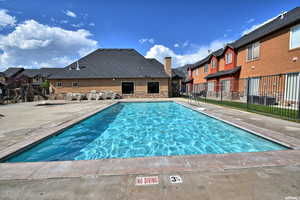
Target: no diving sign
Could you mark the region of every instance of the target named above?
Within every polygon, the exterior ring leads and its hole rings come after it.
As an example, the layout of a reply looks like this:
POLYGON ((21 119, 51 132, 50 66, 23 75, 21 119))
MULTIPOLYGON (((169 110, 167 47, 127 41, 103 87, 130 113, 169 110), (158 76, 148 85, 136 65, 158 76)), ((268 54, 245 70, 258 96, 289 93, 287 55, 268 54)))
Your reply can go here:
POLYGON ((147 177, 136 177, 136 180, 135 185, 139 186, 146 185, 154 185, 159 184, 159 180, 158 176, 151 176, 147 177))
MULTIPOLYGON (((141 186, 154 185, 159 184, 159 180, 158 176, 148 176, 146 177, 136 177, 135 184, 137 186, 141 186)), ((182 178, 178 175, 171 175, 173 176, 169 176, 169 179, 170 183, 175 184, 181 183, 183 182, 182 178)))

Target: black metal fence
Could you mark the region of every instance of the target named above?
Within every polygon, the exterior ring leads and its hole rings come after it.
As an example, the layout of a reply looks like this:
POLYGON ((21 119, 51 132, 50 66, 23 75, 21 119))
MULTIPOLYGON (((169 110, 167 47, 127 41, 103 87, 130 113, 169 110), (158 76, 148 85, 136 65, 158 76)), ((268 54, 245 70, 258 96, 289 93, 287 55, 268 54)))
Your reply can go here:
POLYGON ((210 81, 200 84, 194 84, 192 88, 188 92, 188 96, 191 103, 198 103, 202 101, 210 103, 221 104, 236 107, 266 114, 273 115, 292 120, 300 120, 300 72, 295 73, 290 73, 267 76, 254 77, 243 79, 234 79, 232 78, 210 81))

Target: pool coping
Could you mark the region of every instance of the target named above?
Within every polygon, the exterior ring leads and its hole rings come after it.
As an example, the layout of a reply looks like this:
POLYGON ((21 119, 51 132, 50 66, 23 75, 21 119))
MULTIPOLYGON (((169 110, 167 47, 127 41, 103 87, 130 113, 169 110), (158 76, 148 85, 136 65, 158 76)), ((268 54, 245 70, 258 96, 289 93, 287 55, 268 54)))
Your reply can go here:
POLYGON ((287 147, 291 149, 300 149, 300 140, 296 138, 291 137, 287 135, 267 129, 262 128, 251 124, 236 120, 228 119, 223 119, 210 113, 206 112, 204 111, 206 110, 202 110, 196 109, 200 107, 198 106, 197 106, 178 101, 174 101, 177 103, 191 109, 195 111, 203 114, 207 116, 226 123, 255 135, 283 146, 287 147))
POLYGON ((300 165, 300 140, 287 136, 280 133, 258 127, 241 121, 233 122, 229 119, 225 120, 204 111, 196 108, 200 108, 180 101, 170 99, 166 100, 158 100, 146 101, 140 100, 134 101, 127 99, 113 102, 103 107, 97 109, 81 117, 66 122, 55 127, 50 130, 45 131, 39 136, 14 145, 1 152, 0 157, 1 160, 25 150, 55 135, 89 117, 107 108, 120 102, 165 102, 172 101, 208 116, 245 130, 259 136, 291 148, 291 150, 240 153, 224 154, 207 154, 174 156, 169 156, 134 158, 103 159, 95 160, 67 161, 35 162, 4 163, 0 163, 0 180, 32 179, 51 178, 73 177, 111 175, 144 174, 153 174, 170 172, 193 171, 222 171, 232 169, 239 169, 255 167, 295 165, 300 165))
POLYGON ((7 158, 17 154, 23 151, 25 151, 33 146, 38 144, 46 140, 51 137, 56 135, 69 128, 92 116, 98 113, 99 112, 104 110, 120 102, 113 102, 106 105, 105 106, 95 109, 95 110, 88 113, 75 119, 68 120, 61 123, 60 123, 54 127, 51 128, 51 130, 42 130, 41 128, 41 134, 37 136, 33 136, 24 141, 11 146, 6 149, 1 151, 0 154, 0 162, 7 159, 7 158))

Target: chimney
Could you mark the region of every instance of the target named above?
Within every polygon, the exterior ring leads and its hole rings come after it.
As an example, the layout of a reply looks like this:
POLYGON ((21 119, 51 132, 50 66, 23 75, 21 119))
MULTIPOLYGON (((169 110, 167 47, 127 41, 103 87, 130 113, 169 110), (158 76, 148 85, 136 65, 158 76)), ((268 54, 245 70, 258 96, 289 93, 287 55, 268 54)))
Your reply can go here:
POLYGON ((167 75, 168 74, 171 78, 172 74, 172 68, 171 70, 172 61, 171 57, 165 57, 164 62, 165 60, 164 65, 164 69, 167 75))
POLYGON ((192 79, 192 72, 191 67, 188 67, 187 72, 188 70, 188 78, 191 79, 192 79))
POLYGON ((76 70, 80 70, 80 67, 78 61, 76 63, 76 70))
POLYGON ((285 12, 282 11, 280 14, 280 19, 283 19, 284 17, 285 12))

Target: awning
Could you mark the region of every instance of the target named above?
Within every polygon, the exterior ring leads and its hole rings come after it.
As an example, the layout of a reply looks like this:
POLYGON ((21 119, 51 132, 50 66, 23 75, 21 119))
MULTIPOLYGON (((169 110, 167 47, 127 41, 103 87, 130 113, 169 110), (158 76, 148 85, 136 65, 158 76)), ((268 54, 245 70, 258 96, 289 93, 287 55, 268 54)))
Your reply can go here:
POLYGON ((233 68, 234 69, 220 71, 213 74, 210 74, 204 78, 207 79, 214 78, 222 76, 235 74, 236 72, 240 71, 241 67, 242 66, 240 66, 233 68))

